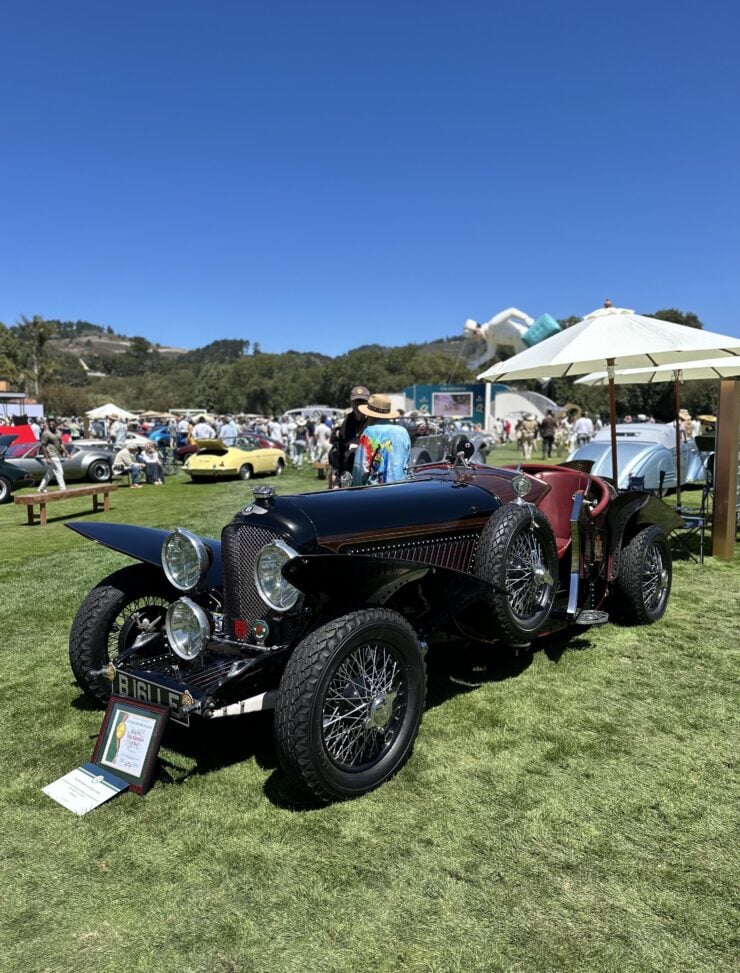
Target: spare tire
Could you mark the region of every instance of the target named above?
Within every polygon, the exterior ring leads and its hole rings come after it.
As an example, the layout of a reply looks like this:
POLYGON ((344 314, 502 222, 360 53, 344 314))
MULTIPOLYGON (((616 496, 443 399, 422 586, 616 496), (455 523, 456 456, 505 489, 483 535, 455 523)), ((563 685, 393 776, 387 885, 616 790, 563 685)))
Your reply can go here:
POLYGON ((558 564, 556 543, 550 523, 543 513, 528 504, 513 503, 501 507, 494 512, 481 534, 476 554, 475 575, 490 584, 492 589, 485 599, 492 635, 511 645, 528 644, 545 626, 552 608, 558 584, 558 564))

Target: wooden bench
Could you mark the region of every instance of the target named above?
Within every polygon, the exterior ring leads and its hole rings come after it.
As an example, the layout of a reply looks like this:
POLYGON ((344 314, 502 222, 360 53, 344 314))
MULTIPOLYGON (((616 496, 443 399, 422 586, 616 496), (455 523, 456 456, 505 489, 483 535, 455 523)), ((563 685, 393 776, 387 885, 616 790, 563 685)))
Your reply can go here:
POLYGON ((314 462, 313 465, 314 468, 317 472, 317 478, 321 480, 326 480, 327 472, 330 468, 330 464, 326 462, 314 462))
POLYGON ((34 505, 39 504, 39 524, 44 527, 47 523, 47 504, 74 499, 83 496, 93 496, 93 512, 97 513, 99 509, 99 495, 103 494, 103 510, 107 513, 110 509, 110 493, 117 489, 117 486, 108 483, 42 493, 37 492, 14 497, 15 504, 27 505, 28 525, 35 525, 34 505))

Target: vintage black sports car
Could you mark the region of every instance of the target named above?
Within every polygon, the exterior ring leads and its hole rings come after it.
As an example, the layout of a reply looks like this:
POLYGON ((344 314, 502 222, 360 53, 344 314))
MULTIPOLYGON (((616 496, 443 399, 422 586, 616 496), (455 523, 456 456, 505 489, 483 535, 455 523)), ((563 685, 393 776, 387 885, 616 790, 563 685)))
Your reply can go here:
POLYGON ((470 465, 460 450, 456 463, 429 464, 401 483, 278 497, 271 486, 255 487, 254 498, 224 527, 220 540, 201 538, 183 529, 168 531, 116 524, 78 523, 69 526, 83 536, 139 560, 103 580, 85 599, 74 620, 70 641, 71 666, 81 688, 102 704, 112 692, 169 706, 173 720, 187 724, 194 715, 209 720, 273 707, 277 753, 286 773, 322 801, 342 799, 369 791, 391 776, 409 757, 424 711, 426 640, 444 627, 456 625, 466 636, 518 648, 562 626, 598 625, 614 614, 631 624, 650 624, 664 615, 671 587, 671 556, 666 534, 681 522, 669 507, 647 493, 617 493, 607 481, 572 467, 531 464, 519 470, 470 465))

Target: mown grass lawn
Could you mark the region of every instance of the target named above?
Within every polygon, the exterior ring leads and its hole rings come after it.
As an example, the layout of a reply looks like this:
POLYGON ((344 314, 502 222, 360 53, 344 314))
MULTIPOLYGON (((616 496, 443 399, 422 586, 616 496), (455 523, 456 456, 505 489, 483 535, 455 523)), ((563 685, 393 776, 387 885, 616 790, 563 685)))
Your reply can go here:
MULTIPOLYGON (((161 757, 175 784, 158 784, 144 799, 127 794, 79 820, 42 794, 41 787, 90 757, 101 718, 71 682, 66 644, 74 612, 91 586, 127 561, 69 531, 57 517, 88 516, 87 500, 50 507, 50 526, 27 528, 23 507, 0 507, 0 772, 0 970, 364 971, 736 971, 738 954, 738 652, 740 561, 677 562, 670 608, 663 622, 649 628, 605 627, 543 642, 517 658, 459 642, 433 645, 429 658, 429 704, 412 760, 393 781, 360 800, 320 809, 298 803, 276 768, 269 717, 249 717, 202 726, 199 731, 169 731, 161 757)), ((111 514, 94 518, 166 527, 181 524, 215 537, 251 490, 240 481, 193 487, 182 474, 163 488, 115 492, 111 514)), ((321 487, 308 469, 277 481, 281 492, 321 487)))

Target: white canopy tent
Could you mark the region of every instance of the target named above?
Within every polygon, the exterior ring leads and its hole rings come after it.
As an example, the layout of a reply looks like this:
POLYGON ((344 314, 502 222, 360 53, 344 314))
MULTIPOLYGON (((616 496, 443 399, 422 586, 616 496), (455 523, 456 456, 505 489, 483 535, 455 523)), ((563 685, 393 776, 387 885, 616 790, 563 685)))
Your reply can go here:
POLYGON ((132 421, 138 419, 137 415, 126 410, 112 403, 108 403, 88 411, 86 414, 90 419, 100 419, 109 418, 114 415, 124 419, 132 421))

